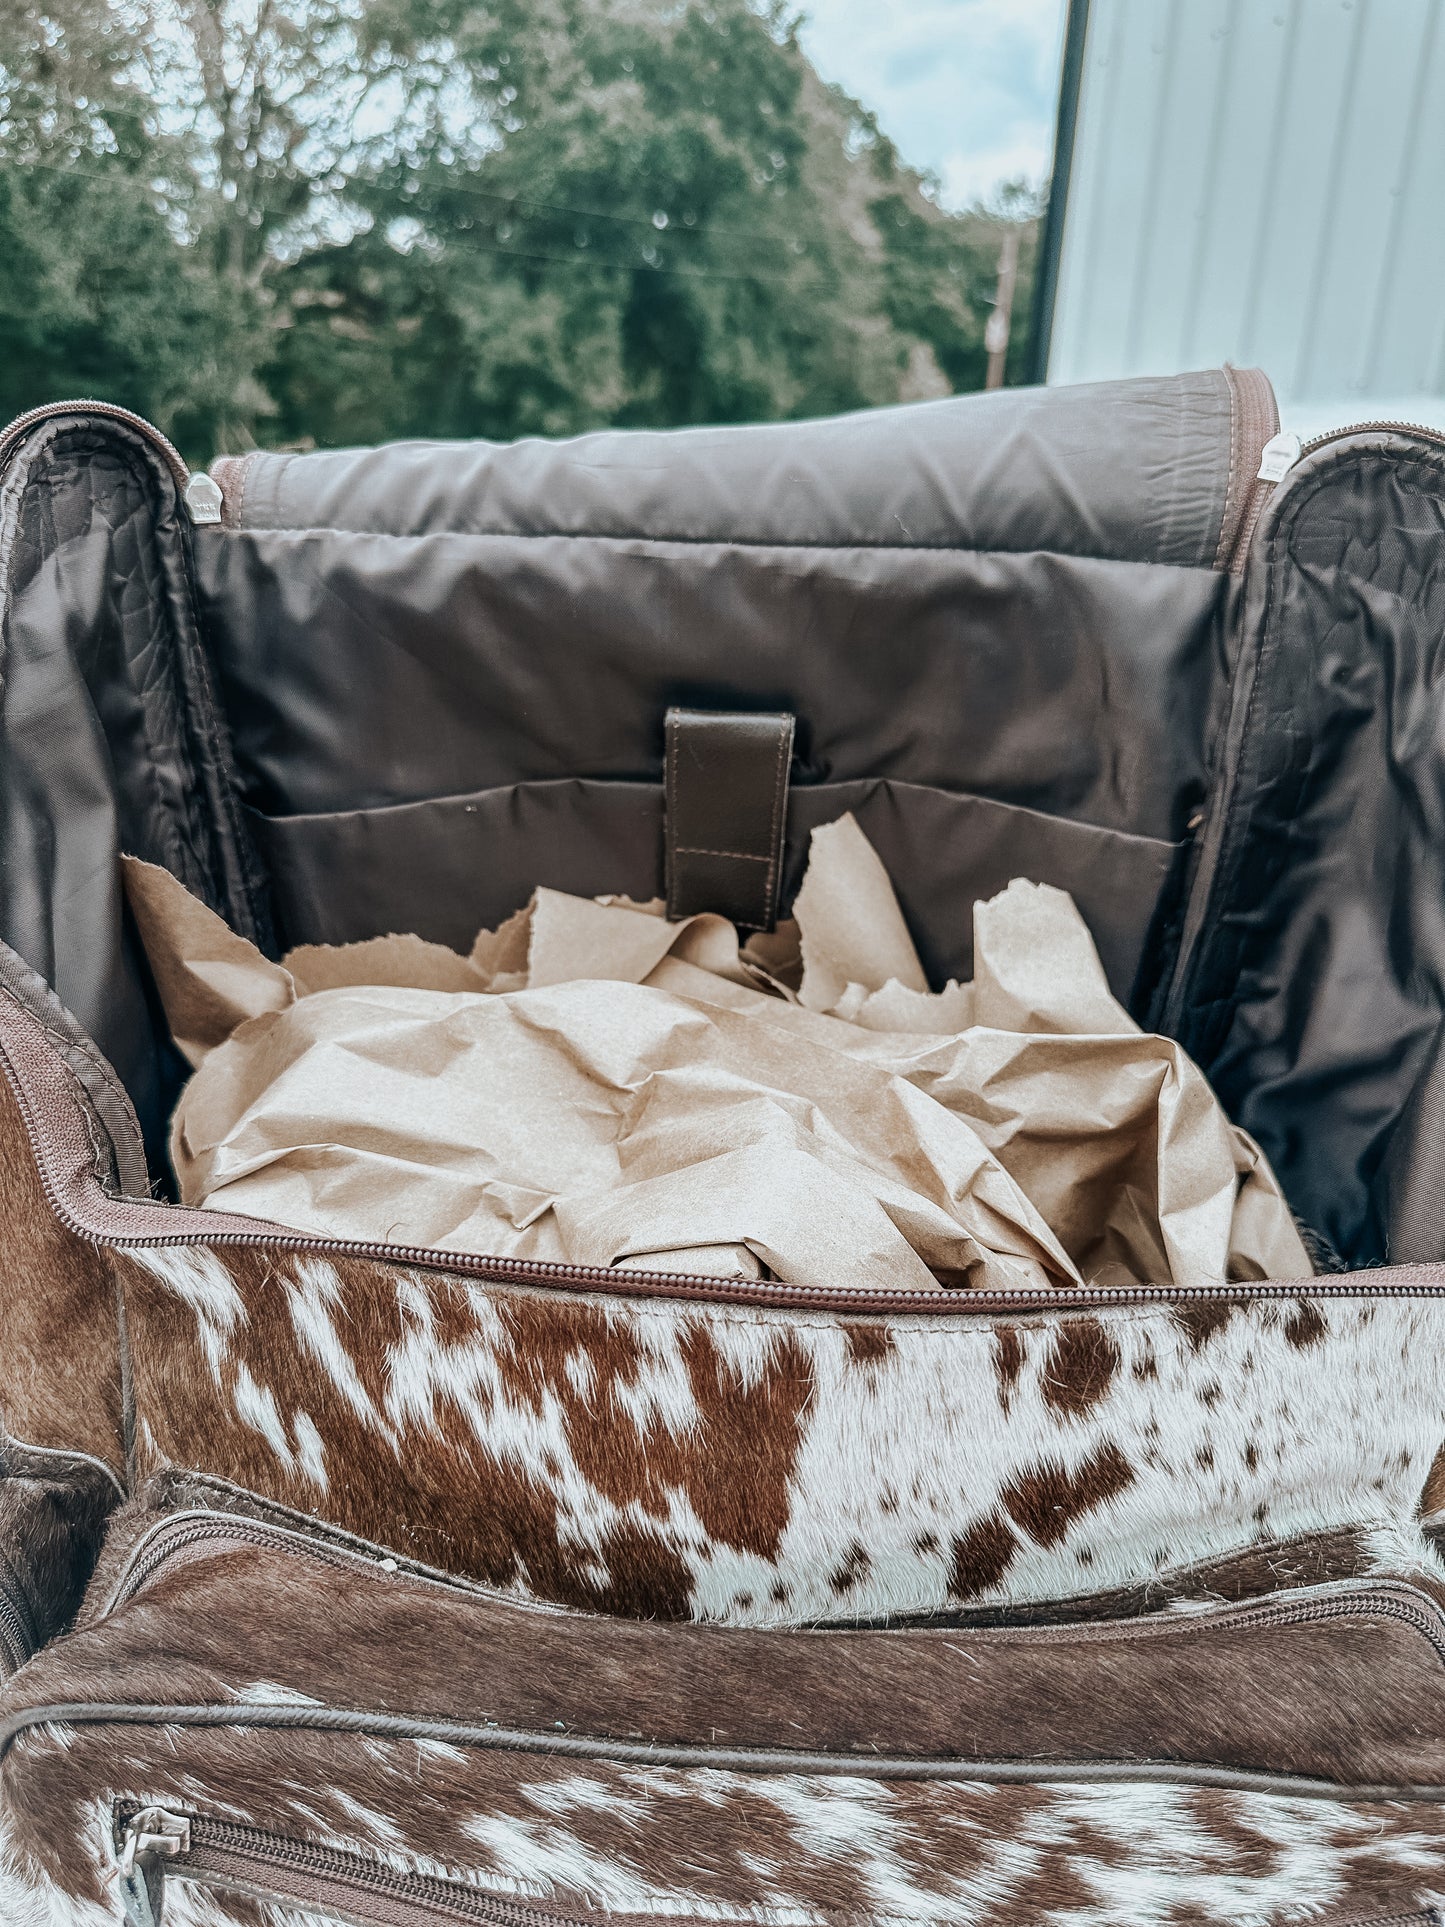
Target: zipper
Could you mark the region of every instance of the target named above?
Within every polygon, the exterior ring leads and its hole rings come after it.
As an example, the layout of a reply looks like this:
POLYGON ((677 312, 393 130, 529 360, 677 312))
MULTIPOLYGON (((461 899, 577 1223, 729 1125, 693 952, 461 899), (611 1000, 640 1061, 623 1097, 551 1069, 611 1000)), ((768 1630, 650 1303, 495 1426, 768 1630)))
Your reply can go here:
POLYGON ((1298 436, 1288 432, 1277 432, 1263 445, 1257 470, 1252 480, 1235 539, 1229 552, 1229 572, 1237 576, 1242 574, 1253 534, 1264 506, 1278 484, 1300 458, 1302 446, 1298 436))
POLYGON ((1259 466, 1229 551, 1229 572, 1237 576, 1243 572, 1253 534, 1263 508, 1279 484, 1299 460, 1334 441, 1365 433, 1397 433, 1413 435, 1439 446, 1445 446, 1445 432, 1421 423, 1378 420, 1358 423, 1327 432, 1302 442, 1297 435, 1277 431, 1262 449, 1259 466))
POLYGON ((0 1578, 0 1681, 16 1672, 30 1657, 37 1645, 36 1634, 26 1602, 18 1589, 0 1578))
MULTIPOLYGON (((317 1846, 248 1826, 153 1806, 137 1809, 120 1806, 114 1813, 109 1849, 114 1858, 126 1927, 163 1927, 164 1882, 170 1877, 237 1892, 259 1901, 302 1906, 369 1927, 592 1927, 592 1923, 525 1904, 489 1896, 448 1879, 400 1872, 353 1852, 317 1846)), ((1357 1919, 1350 1927, 1440 1927, 1441 1915, 1434 1909, 1357 1919)))
POLYGON ((580 1919, 490 1896, 448 1879, 401 1872, 357 1853, 315 1845, 232 1822, 150 1806, 115 1810, 111 1843, 127 1927, 162 1927, 165 1882, 176 1878, 240 1892, 256 1900, 319 1911, 373 1927, 586 1927, 580 1919))
MULTIPOLYGON (((318 1911, 369 1927, 586 1927, 586 1921, 486 1895, 457 1881, 380 1866, 361 1853, 314 1845, 252 1826, 155 1804, 126 1803, 113 1810, 109 1842, 127 1927, 163 1927, 164 1886, 173 1877, 238 1892, 257 1900, 318 1911)), ((1438 1611, 1406 1588, 1365 1582, 1334 1591, 1329 1596, 1272 1600, 1208 1615, 1208 1631, 1287 1626, 1366 1616, 1403 1622, 1424 1637, 1445 1665, 1445 1622, 1438 1611)), ((610 1746, 578 1737, 571 1741, 593 1758, 642 1759, 652 1764, 716 1765, 715 1749, 615 1742, 610 1746)), ((902 1777, 936 1777, 925 1760, 837 1758, 828 1761, 834 1771, 901 1769, 902 1777)), ((1021 1636, 1042 1646, 1061 1638, 1084 1642, 1119 1636, 1117 1627, 1030 1629, 1021 1636)), ((286 1707, 287 1727, 326 1730, 337 1725, 333 1708, 286 1707)), ((949 1779, 987 1778, 985 1763, 964 1759, 931 1762, 949 1779)), ((216 1724, 258 1720, 260 1707, 215 1708, 216 1724)), ((797 1771, 797 1762, 774 1751, 757 1758, 755 1771, 797 1771)), ((1356 1927, 1399 1927, 1430 1919, 1429 1913, 1361 1920, 1356 1927)), ((1135 1638, 1175 1634, 1182 1629, 1167 1617, 1132 1629, 1135 1638)), ((444 1730, 453 1744, 480 1743, 481 1736, 448 1722, 444 1730)), ((159 1725, 179 1710, 160 1706, 134 1710, 159 1725)), ((509 1731, 486 1737, 511 1749, 529 1736, 509 1731)), ((36 1718, 63 1718, 79 1708, 40 1708, 36 1718)), ((1116 1762, 1119 1775, 1143 1773, 1146 1762, 1116 1762)), ((544 1742, 550 1750, 569 1750, 554 1732, 544 1742)), ((1049 1780, 1071 1779, 1056 1768, 1043 1770, 1049 1780)), ((346 1731, 381 1731, 380 1720, 346 1731)), ((1188 1775, 1187 1763, 1175 1762, 1172 1772, 1188 1775)), ((1389 1797, 1389 1789, 1369 1789, 1371 1797, 1389 1797)), ((1148 1777, 1157 1777, 1162 1763, 1153 1763, 1148 1777)), ((108 1709, 86 1709, 98 1717, 108 1709)))
POLYGON ((223 1230, 208 1230, 219 1214, 185 1207, 125 1199, 127 1209, 154 1209, 170 1222, 185 1220, 188 1228, 173 1231, 108 1228, 79 1216, 51 1173, 43 1117, 63 1131, 72 1116, 63 1103, 37 1099, 7 1063, 6 1078, 21 1114, 46 1202, 57 1221, 89 1245, 102 1250, 201 1248, 262 1248, 373 1262, 520 1287, 603 1293, 611 1297, 656 1298, 859 1315, 922 1313, 953 1315, 1037 1314, 1157 1304, 1173 1305, 1340 1297, 1411 1298, 1445 1296, 1445 1266, 1421 1264, 1395 1267, 1391 1282, 1362 1284, 1326 1274, 1293 1281, 1227 1281, 1204 1285, 1085 1286, 1054 1292, 888 1289, 861 1291, 762 1280, 729 1280, 685 1273, 653 1273, 444 1251, 437 1247, 327 1238, 264 1225, 242 1231, 222 1218, 223 1230))
MULTIPOLYGON (((1230 573, 1242 574, 1255 529, 1266 502, 1302 459, 1332 444, 1364 434, 1409 434, 1437 447, 1445 447, 1445 431, 1424 424, 1395 420, 1370 420, 1330 430, 1303 442, 1293 434, 1277 433, 1262 449, 1260 464, 1230 560, 1230 573)), ((1160 1022, 1166 1033, 1177 1036, 1189 966, 1209 914, 1213 879, 1216 873, 1227 812, 1217 795, 1210 799, 1209 814, 1196 844, 1197 865, 1168 994, 1160 1022)))
POLYGON ((89 397, 39 406, 14 417, 0 432, 0 465, 8 459, 21 436, 47 420, 61 415, 82 414, 120 423, 141 435, 160 453, 169 468, 193 523, 210 526, 221 522, 223 506, 221 491, 212 477, 202 472, 192 473, 174 444, 146 419, 123 407, 89 397))
POLYGON ((1402 1914, 1393 1914, 1385 1917, 1375 1916, 1346 1923, 1343 1927, 1441 1927, 1441 1914, 1436 1910, 1430 1909, 1402 1914))
POLYGON ((213 461, 210 472, 221 500, 221 522, 228 528, 240 527, 248 473, 259 452, 254 450, 244 456, 219 456, 213 461))
MULTIPOLYGON (((133 1550, 98 1614, 106 1618, 142 1593, 159 1574, 193 1558, 225 1550, 264 1549, 305 1556, 363 1577, 396 1575, 402 1571, 401 1561, 389 1554, 372 1555, 331 1540, 240 1514, 214 1511, 189 1511, 172 1514, 145 1535, 133 1550)), ((407 1565, 405 1577, 440 1587, 447 1591, 492 1596, 467 1583, 407 1565)), ((566 1609, 543 1607, 549 1613, 566 1609)))
POLYGON ((1301 443, 1301 454, 1310 454, 1336 440, 1367 433, 1396 433, 1413 435, 1445 447, 1445 432, 1435 426, 1410 421, 1392 420, 1368 420, 1325 432, 1301 443))
MULTIPOLYGON (((398 1871, 354 1853, 191 1812, 125 1803, 112 1814, 112 1847, 126 1927, 162 1927, 165 1882, 173 1878, 244 1893, 255 1900, 315 1910, 369 1927, 588 1927, 588 1921, 489 1896, 449 1879, 398 1871)), ((1210 1616, 1210 1630, 1316 1623, 1362 1616, 1398 1620, 1424 1636, 1445 1666, 1445 1621, 1428 1605, 1402 1588, 1364 1585, 1320 1599, 1279 1599, 1210 1616)), ((1056 1628, 1027 1631, 1028 1640, 1117 1638, 1117 1626, 1056 1628)), ((1440 1927, 1435 1916, 1427 1912, 1360 1919, 1353 1927, 1440 1927)), ((298 1708, 286 1725, 325 1728, 327 1708, 318 1706, 311 1720, 298 1708)), ((1178 1631, 1177 1624, 1151 1621, 1134 1629, 1138 1639, 1178 1631)), ((978 1777, 983 1762, 948 1761, 953 1777, 978 1777)), ((864 1772, 870 1762, 862 1757, 837 1757, 833 1771, 864 1772)), ((672 1748, 641 1748, 654 1763, 668 1763, 672 1748)), ((616 1757, 632 1757, 638 1750, 622 1741, 616 1757)), ((236 1708, 237 1718, 253 1717, 257 1710, 236 1708)), ((454 1744, 466 1744, 460 1731, 450 1726, 454 1744)), ((153 1707, 157 1722, 166 1720, 166 1707, 153 1707)), ((1040 1778, 1051 1779, 1048 1764, 1038 1763, 1040 1778)), ((163 1561, 149 1561, 144 1570, 153 1573, 163 1561)), ((706 1755, 706 1748, 683 1748, 689 1754, 706 1755)))
POLYGON ((1276 397, 1268 377, 1258 368, 1237 368, 1226 363, 1224 371, 1230 389, 1231 409, 1231 457, 1226 500, 1214 565, 1216 569, 1232 568, 1262 503, 1256 469, 1262 468, 1262 455, 1278 435, 1280 425, 1276 397))
MULTIPOLYGON (((103 1620, 132 1601, 161 1574, 195 1557, 226 1550, 264 1549, 315 1560, 357 1574, 358 1578, 395 1577, 402 1564, 392 1555, 371 1555, 327 1540, 239 1514, 195 1512, 171 1515, 144 1537, 132 1553, 98 1616, 103 1620)), ((1328 1582, 1303 1596, 1270 1598, 1212 1610, 1202 1619, 1209 1630, 1245 1631, 1366 1616, 1392 1619, 1411 1628, 1428 1642, 1445 1670, 1445 1612, 1407 1586, 1367 1579, 1328 1582)), ((1086 1643, 1117 1638, 1119 1621, 1029 1621, 1014 1628, 1023 1643, 1086 1643)), ((1130 1637, 1140 1639, 1178 1634, 1181 1624, 1175 1615, 1160 1613, 1128 1621, 1130 1637)), ((405 1577, 450 1592, 486 1599, 496 1596, 469 1583, 408 1566, 405 1577)), ((528 1605, 527 1610, 568 1617, 570 1608, 528 1605)), ((850 1622, 850 1628, 866 1628, 869 1622, 850 1622)), ((892 1615, 877 1625, 896 1623, 892 1615)))

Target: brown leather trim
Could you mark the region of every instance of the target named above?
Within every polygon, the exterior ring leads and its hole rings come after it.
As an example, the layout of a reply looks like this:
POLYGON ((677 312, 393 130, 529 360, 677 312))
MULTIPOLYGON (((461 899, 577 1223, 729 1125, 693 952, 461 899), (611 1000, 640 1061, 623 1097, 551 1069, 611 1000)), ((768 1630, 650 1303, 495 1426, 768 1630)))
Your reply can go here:
POLYGON ((493 1259, 427 1249, 312 1237, 257 1219, 172 1205, 161 1200, 117 1197, 101 1185, 96 1143, 84 1120, 73 1075, 47 1039, 42 1024, 13 992, 0 985, 0 1071, 16 1098, 47 1202, 64 1230, 104 1248, 270 1246, 352 1257, 522 1287, 634 1297, 656 1296, 847 1314, 925 1313, 934 1316, 1033 1316, 1111 1305, 1253 1300, 1263 1298, 1340 1299, 1429 1296, 1445 1293, 1445 1263, 1378 1268, 1330 1277, 1187 1288, 1143 1287, 1030 1294, 900 1291, 866 1294, 806 1287, 706 1279, 685 1274, 649 1274, 493 1259))
POLYGON ((1229 385, 1231 405, 1231 452, 1225 504, 1213 567, 1219 572, 1241 565, 1248 538, 1270 486, 1258 482, 1258 471, 1264 446, 1279 432, 1278 406, 1271 383, 1261 370, 1225 365, 1224 374, 1229 385))
POLYGON ((230 1709, 238 1723, 308 1723, 312 1713, 333 1730, 369 1730, 381 1718, 454 1725, 464 1742, 542 1751, 702 1765, 732 1761, 768 1772, 805 1756, 923 1774, 1013 1762, 1020 1777, 1079 1768, 1189 1770, 1294 1777, 1352 1789, 1441 1786, 1445 1772, 1445 1612, 1411 1579, 1382 1575, 1275 1593, 1253 1601, 1104 1622, 963 1628, 729 1629, 520 1605, 491 1591, 404 1573, 352 1549, 212 1509, 161 1520, 116 1573, 97 1574, 96 1590, 115 1602, 34 1663, 11 1699, 0 1741, 66 1705, 86 1724, 147 1716, 118 1709, 155 1702, 154 1653, 169 1655, 163 1696, 178 1718, 205 1723, 223 1684, 246 1676, 271 1683, 267 1697, 230 1709))
POLYGON ((667 1746, 565 1733, 531 1732, 357 1709, 283 1704, 202 1704, 54 1702, 19 1710, 0 1722, 0 1761, 20 1734, 38 1727, 97 1726, 183 1728, 229 1727, 256 1731, 274 1729, 350 1734, 379 1739, 425 1739, 480 1750, 603 1761, 608 1763, 770 1774, 841 1775, 879 1781, 949 1781, 992 1784, 1157 1784, 1211 1787, 1283 1796, 1369 1803, 1392 1799, 1434 1805, 1445 1803, 1445 1785, 1383 1783, 1354 1785, 1314 1777, 1168 1761, 1099 1760, 1058 1765, 1049 1762, 735 1748, 719 1746, 667 1746))
POLYGON ((776 922, 795 722, 791 714, 707 712, 675 707, 667 711, 665 726, 665 837, 668 916, 676 922, 698 913, 716 912, 745 929, 771 930, 776 922))

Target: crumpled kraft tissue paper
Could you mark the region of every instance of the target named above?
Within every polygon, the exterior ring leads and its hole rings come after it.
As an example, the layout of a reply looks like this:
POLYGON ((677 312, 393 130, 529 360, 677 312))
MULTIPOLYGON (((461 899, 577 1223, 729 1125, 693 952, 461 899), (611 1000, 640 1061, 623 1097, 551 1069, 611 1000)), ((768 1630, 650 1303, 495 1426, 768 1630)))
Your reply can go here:
POLYGON ((172 1156, 183 1199, 328 1236, 567 1263, 762 1276, 833 1290, 1043 1289, 1133 1283, 1188 1285, 1311 1274, 1311 1264, 1262 1152, 1226 1118, 1202 1073, 1173 1041, 1143 1033, 1111 995, 1087 929, 1066 892, 1020 880, 974 910, 974 980, 930 993, 884 869, 848 816, 815 832, 793 925, 746 943, 717 915, 668 925, 658 908, 546 891, 465 957, 410 935, 296 952, 272 964, 162 870, 125 858, 126 887, 175 1039, 195 1069, 172 1124, 172 1156))

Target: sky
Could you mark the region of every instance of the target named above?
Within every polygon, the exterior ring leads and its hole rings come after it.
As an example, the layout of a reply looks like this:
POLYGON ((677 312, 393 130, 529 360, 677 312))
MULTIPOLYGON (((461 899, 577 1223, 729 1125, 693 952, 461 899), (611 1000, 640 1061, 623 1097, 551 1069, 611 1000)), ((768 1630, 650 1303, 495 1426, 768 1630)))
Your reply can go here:
POLYGON ((1021 176, 1039 183, 1050 169, 1065 0, 802 0, 807 17, 800 39, 818 71, 870 107, 907 162, 938 174, 943 204, 954 209, 986 196, 1000 182, 1021 176))

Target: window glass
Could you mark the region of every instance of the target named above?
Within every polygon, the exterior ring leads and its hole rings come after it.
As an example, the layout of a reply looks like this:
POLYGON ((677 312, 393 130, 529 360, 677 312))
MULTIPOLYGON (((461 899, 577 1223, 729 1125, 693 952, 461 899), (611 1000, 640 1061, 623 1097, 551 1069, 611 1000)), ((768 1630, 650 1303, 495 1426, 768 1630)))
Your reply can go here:
POLYGON ((66 0, 11 0, 0 27, 0 413, 73 393, 117 400, 155 419, 198 462, 224 447, 337 445, 400 436, 566 434, 603 424, 675 424, 793 417, 944 394, 985 384, 1025 376, 1033 260, 1056 92, 1060 0, 815 0, 805 13, 776 0, 66 0))

